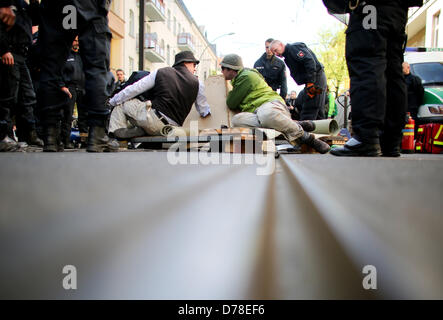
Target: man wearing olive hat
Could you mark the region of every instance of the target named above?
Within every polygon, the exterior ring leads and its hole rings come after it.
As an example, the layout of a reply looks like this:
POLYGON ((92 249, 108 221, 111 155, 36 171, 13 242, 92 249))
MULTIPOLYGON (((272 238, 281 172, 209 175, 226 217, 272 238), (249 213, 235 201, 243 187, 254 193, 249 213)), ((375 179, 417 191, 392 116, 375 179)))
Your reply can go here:
POLYGON ((230 109, 242 111, 232 118, 232 125, 235 127, 260 127, 274 129, 284 134, 287 140, 294 146, 298 147, 302 144, 306 144, 321 153, 326 153, 330 150, 329 145, 320 140, 316 139, 314 135, 304 131, 301 123, 292 120, 289 112, 282 97, 268 86, 264 79, 258 71, 254 69, 244 68, 241 57, 235 54, 229 54, 224 57, 221 63, 222 72, 226 80, 230 80, 234 90, 229 92, 227 99, 227 104, 230 109))
POLYGON ((116 95, 109 101, 110 105, 115 107, 111 115, 109 130, 115 137, 124 139, 146 134, 151 135, 159 135, 165 125, 181 126, 188 115, 194 103, 201 116, 205 117, 210 115, 210 109, 204 94, 204 86, 194 74, 196 66, 199 62, 190 51, 184 51, 176 54, 174 65, 156 70, 123 90, 116 95), (128 120, 132 125, 128 124, 128 120))

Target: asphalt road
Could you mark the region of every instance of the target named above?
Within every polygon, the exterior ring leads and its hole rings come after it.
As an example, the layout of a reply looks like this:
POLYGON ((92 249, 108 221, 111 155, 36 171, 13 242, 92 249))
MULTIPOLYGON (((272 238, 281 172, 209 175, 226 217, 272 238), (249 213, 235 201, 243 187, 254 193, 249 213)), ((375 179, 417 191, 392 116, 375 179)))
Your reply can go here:
POLYGON ((185 154, 187 164, 171 164, 180 154, 169 156, 163 152, 124 152, 112 154, 88 154, 84 152, 47 153, 0 153, 0 187, 0 298, 75 299, 105 298, 126 299, 293 299, 364 298, 443 298, 443 155, 411 155, 398 158, 337 158, 331 155, 283 155, 269 168, 263 158, 252 159, 254 164, 245 164, 245 157, 224 159, 228 164, 203 164, 197 153, 185 154), (374 272, 362 273, 365 266, 376 267, 376 289, 364 289, 365 275, 375 276, 374 272), (76 269, 76 290, 66 290, 62 282, 75 274, 62 269, 69 264, 76 269))

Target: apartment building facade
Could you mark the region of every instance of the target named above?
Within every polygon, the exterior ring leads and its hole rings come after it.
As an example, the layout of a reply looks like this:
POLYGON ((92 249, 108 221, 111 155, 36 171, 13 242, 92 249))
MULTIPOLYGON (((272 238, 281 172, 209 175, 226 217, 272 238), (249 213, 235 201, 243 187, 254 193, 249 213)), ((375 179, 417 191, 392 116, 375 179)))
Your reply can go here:
MULTIPOLYGON (((144 29, 144 69, 149 71, 164 67, 173 65, 175 54, 181 51, 188 50, 192 51, 197 59, 201 61, 197 69, 197 74, 200 79, 205 79, 210 75, 216 73, 219 68, 215 47, 210 44, 202 27, 198 26, 182 0, 145 0, 144 29)), ((123 69, 128 77, 134 70, 138 70, 139 62, 139 38, 140 0, 113 0, 109 18, 109 23, 113 36, 111 43, 111 69, 114 71, 119 68, 123 69)))
POLYGON ((439 48, 443 47, 443 32, 440 31, 441 13, 443 10, 443 0, 425 0, 424 5, 420 8, 412 8, 409 13, 409 17, 406 30, 408 35, 407 47, 426 47, 439 48))

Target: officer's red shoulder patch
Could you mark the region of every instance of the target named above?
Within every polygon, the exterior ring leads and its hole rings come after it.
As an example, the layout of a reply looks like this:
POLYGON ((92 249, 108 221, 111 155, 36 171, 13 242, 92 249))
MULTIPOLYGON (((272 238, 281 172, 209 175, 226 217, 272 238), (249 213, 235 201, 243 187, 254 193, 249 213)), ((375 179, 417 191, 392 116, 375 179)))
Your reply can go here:
POLYGON ((304 58, 305 54, 301 51, 299 51, 298 56, 298 57, 303 58, 304 58))

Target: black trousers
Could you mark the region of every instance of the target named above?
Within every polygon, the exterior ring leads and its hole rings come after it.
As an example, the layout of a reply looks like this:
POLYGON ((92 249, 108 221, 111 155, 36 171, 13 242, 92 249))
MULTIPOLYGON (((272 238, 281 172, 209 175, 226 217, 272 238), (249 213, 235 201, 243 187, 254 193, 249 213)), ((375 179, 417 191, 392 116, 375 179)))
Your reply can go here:
POLYGON ((323 89, 323 92, 311 98, 307 95, 305 91, 303 91, 303 103, 300 115, 300 120, 318 120, 326 118, 324 112, 324 107, 326 96, 327 81, 326 76, 322 68, 317 74, 316 80, 314 84, 318 87, 323 89))
POLYGON ((68 101, 62 108, 61 113, 62 111, 61 120, 61 133, 60 133, 62 141, 64 142, 69 139, 70 139, 73 113, 75 104, 77 103, 77 106, 82 103, 83 95, 83 90, 75 85, 68 85, 67 87, 72 95, 72 99, 68 99, 68 101))
POLYGON ((40 86, 38 94, 39 105, 42 110, 42 117, 45 125, 54 125, 59 117, 61 108, 67 103, 69 98, 60 90, 61 70, 65 62, 75 36, 79 35, 80 52, 83 63, 83 70, 86 78, 84 104, 87 106, 90 126, 103 126, 109 112, 105 102, 112 92, 114 79, 109 69, 110 55, 110 45, 111 35, 106 16, 95 2, 87 9, 96 11, 94 16, 102 14, 102 18, 87 21, 82 17, 87 16, 84 12, 77 14, 77 29, 64 29, 63 20, 66 15, 62 13, 64 5, 73 4, 71 0, 62 0, 60 1, 47 1, 43 10, 39 33, 41 49, 41 69, 40 86))
POLYGON ((379 143, 394 146, 401 141, 402 130, 405 124, 406 100, 406 88, 405 81, 402 71, 402 67, 404 48, 406 42, 405 27, 407 19, 407 9, 397 6, 377 5, 377 29, 364 29, 362 21, 366 16, 359 12, 351 14, 350 24, 347 31, 346 44, 346 56, 350 77, 350 91, 352 106, 352 127, 358 139, 365 143, 379 143))
POLYGON ((35 129, 34 108, 36 104, 36 97, 28 68, 26 65, 24 57, 13 53, 14 61, 14 66, 9 66, 5 65, 0 62, 0 139, 4 139, 6 135, 12 136, 13 119, 15 116, 17 134, 19 141, 24 141, 31 131, 35 129))
POLYGON ((87 107, 84 103, 83 94, 81 98, 77 100, 77 107, 78 121, 78 125, 79 133, 88 133, 89 129, 88 120, 88 112, 87 107))

